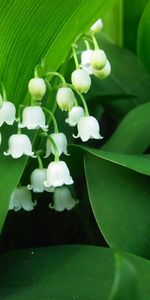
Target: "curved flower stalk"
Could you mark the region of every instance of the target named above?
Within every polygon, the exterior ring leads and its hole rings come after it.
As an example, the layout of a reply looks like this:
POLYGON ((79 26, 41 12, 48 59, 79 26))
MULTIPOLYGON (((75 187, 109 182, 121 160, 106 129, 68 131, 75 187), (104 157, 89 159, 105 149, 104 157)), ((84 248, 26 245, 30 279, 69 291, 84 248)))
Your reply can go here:
POLYGON ((4 152, 4 155, 8 156, 10 155, 15 159, 19 158, 23 155, 25 155, 30 156, 34 158, 35 156, 33 150, 32 152, 32 147, 31 142, 28 136, 24 134, 14 134, 10 136, 8 143, 9 146, 7 152, 4 152))
POLYGON ((77 126, 78 130, 78 132, 77 136, 74 135, 75 138, 79 138, 79 136, 84 143, 90 139, 102 139, 103 137, 99 134, 100 128, 98 122, 93 116, 83 116, 85 117, 81 117, 79 121, 77 126))
POLYGON ((12 194, 9 205, 9 210, 13 210, 17 212, 18 211, 22 208, 23 209, 26 211, 32 211, 37 203, 35 200, 33 203, 32 198, 32 196, 30 191, 24 186, 20 186, 22 187, 16 187, 16 188, 12 194))
MULTIPOLYGON (((57 132, 59 133, 54 133, 49 136, 53 139, 53 140, 56 145, 58 152, 59 157, 63 152, 65 155, 69 155, 67 149, 67 139, 64 133, 63 133, 57 132)), ((49 156, 51 153, 55 155, 55 150, 53 144, 52 144, 50 139, 48 137, 46 144, 46 153, 45 158, 49 157, 49 156)))
POLYGON ((50 208, 56 210, 54 211, 60 212, 64 211, 66 208, 66 210, 70 210, 74 208, 79 202, 79 200, 73 198, 71 193, 69 189, 65 186, 61 186, 63 187, 57 188, 55 189, 54 194, 54 198, 53 196, 54 203, 49 205, 50 208))
POLYGON ((48 129, 48 125, 45 124, 46 122, 44 113, 41 107, 39 106, 28 106, 24 108, 22 115, 22 123, 18 124, 18 127, 21 128, 25 128, 25 127, 30 130, 31 129, 36 129, 40 128, 45 131, 49 130, 48 129))

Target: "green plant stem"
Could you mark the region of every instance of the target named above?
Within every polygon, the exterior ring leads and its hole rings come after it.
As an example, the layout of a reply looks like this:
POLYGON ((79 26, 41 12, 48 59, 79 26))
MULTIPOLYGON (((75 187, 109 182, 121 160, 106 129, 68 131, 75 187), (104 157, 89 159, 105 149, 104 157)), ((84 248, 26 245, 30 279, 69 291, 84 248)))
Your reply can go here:
POLYGON ((64 87, 66 84, 65 78, 59 73, 57 72, 48 72, 44 75, 47 77, 52 76, 56 76, 60 78, 64 87))
POLYGON ((77 48, 76 44, 73 44, 72 47, 72 51, 73 55, 76 68, 76 69, 80 69, 80 66, 78 60, 77 54, 75 49, 77 48))
MULTIPOLYGON (((50 115, 50 119, 52 119, 54 127, 54 132, 56 133, 60 132, 59 131, 56 119, 54 116, 54 115, 50 110, 45 107, 43 107, 43 110, 50 115)), ((48 125, 50 121, 49 119, 48 123, 48 125)))
POLYGON ((38 165, 39 163, 39 169, 43 169, 43 165, 42 160, 39 154, 35 154, 37 155, 38 165))

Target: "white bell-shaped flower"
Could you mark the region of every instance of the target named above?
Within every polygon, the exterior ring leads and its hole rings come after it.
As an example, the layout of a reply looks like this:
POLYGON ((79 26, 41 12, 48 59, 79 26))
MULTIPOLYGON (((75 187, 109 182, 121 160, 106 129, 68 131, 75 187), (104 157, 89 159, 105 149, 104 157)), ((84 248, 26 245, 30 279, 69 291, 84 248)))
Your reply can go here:
POLYGON ((22 117, 22 124, 21 122, 18 126, 19 128, 23 128, 25 127, 29 129, 35 129, 42 128, 45 132, 48 128, 47 124, 46 126, 45 123, 46 121, 44 113, 41 107, 39 106, 28 106, 23 110, 22 117))
POLYGON ((107 61, 105 67, 101 70, 93 70, 93 74, 98 78, 100 79, 104 79, 108 77, 110 75, 111 71, 111 66, 108 60, 107 61))
POLYGON ((84 111, 83 107, 79 106, 74 106, 68 114, 68 118, 64 121, 67 123, 71 126, 74 127, 72 126, 76 126, 80 119, 80 118, 84 116, 84 111))
POLYGON ((86 50, 81 53, 81 68, 86 71, 87 71, 87 73, 91 75, 92 73, 93 75, 93 70, 91 64, 91 56, 93 52, 93 50, 89 49, 90 50, 86 50))
POLYGON ((46 90, 46 86, 45 81, 41 78, 33 78, 29 81, 28 85, 28 89, 30 94, 34 100, 41 100, 45 94, 46 90))
POLYGON ((104 68, 106 64, 107 60, 107 59, 106 55, 104 51, 99 49, 100 50, 94 50, 91 55, 90 60, 91 66, 93 69, 100 70, 104 68))
POLYGON ((2 105, 0 108, 0 126, 2 126, 4 122, 8 124, 9 125, 13 125, 13 124, 15 120, 16 110, 15 106, 12 102, 8 101, 4 101, 3 100, 2 105))
MULTIPOLYGON (((67 139, 64 133, 54 133, 50 135, 56 145, 59 157, 63 152, 65 155, 69 155, 67 151, 67 139)), ((47 138, 46 147, 46 153, 45 158, 47 158, 52 152, 55 156, 55 151, 53 146, 50 140, 48 139, 47 138)))
POLYGON ((67 185, 71 185, 73 182, 73 180, 71 176, 68 168, 65 162, 63 161, 54 161, 49 164, 47 171, 47 177, 45 182, 44 183, 45 186, 48 187, 57 187, 61 186, 65 184, 67 185))
POLYGON ((51 203, 49 206, 50 208, 55 210, 56 211, 61 212, 65 210, 70 210, 74 208, 79 202, 79 201, 74 199, 70 191, 66 186, 61 186, 63 187, 57 188, 55 189, 54 194, 54 202, 53 206, 51 203))
POLYGON ((99 134, 100 129, 98 121, 92 116, 85 116, 81 118, 80 119, 77 126, 78 130, 78 132, 77 136, 73 136, 76 138, 80 137, 83 142, 85 142, 89 140, 90 139, 102 139, 103 137, 99 134))
POLYGON ((103 24, 102 19, 99 19, 91 26, 90 30, 95 33, 100 32, 103 27, 103 24))
POLYGON ((87 71, 86 71, 82 69, 78 70, 73 71, 72 75, 71 76, 71 80, 74 87, 75 88, 80 92, 83 93, 87 93, 90 88, 91 84, 91 79, 87 71))
POLYGON ((68 111, 72 108, 74 104, 75 96, 71 88, 67 87, 62 87, 58 89, 56 97, 57 103, 61 110, 64 111, 68 111))
POLYGON ((46 179, 47 171, 48 170, 44 168, 42 169, 38 168, 36 169, 32 172, 30 177, 31 183, 26 187, 30 190, 34 190, 32 191, 36 193, 41 193, 45 191, 45 190, 49 192, 53 192, 54 190, 54 188, 52 187, 46 188, 44 184, 44 183, 46 179))
POLYGON ((31 142, 28 136, 24 134, 15 134, 11 135, 8 142, 8 147, 9 145, 7 152, 4 152, 5 155, 8 156, 10 155, 15 159, 19 158, 24 154, 28 156, 35 157, 34 154, 34 152, 32 152, 32 147, 31 142))
POLYGON ((16 187, 16 188, 12 194, 9 205, 9 210, 19 211, 22 208, 27 211, 32 211, 34 208, 36 204, 36 201, 33 202, 32 200, 32 196, 30 191, 24 186, 20 186, 22 187, 16 187))

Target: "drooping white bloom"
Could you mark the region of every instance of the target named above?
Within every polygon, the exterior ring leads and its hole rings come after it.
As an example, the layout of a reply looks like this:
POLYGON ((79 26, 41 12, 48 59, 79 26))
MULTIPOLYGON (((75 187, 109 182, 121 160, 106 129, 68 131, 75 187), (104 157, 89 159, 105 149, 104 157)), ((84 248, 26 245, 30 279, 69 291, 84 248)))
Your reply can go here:
POLYGON ((45 94, 46 90, 46 86, 45 81, 41 78, 33 78, 29 81, 28 86, 28 88, 29 92, 34 100, 41 100, 45 94))
POLYGON ((83 93, 87 93, 90 88, 91 84, 91 79, 89 75, 86 70, 81 69, 79 70, 77 70, 73 71, 72 75, 71 76, 71 80, 73 85, 79 92, 83 93))
POLYGON ((74 106, 68 114, 68 118, 64 121, 67 123, 71 126, 74 127, 72 126, 76 126, 80 119, 80 118, 84 116, 84 111, 83 107, 79 106, 74 106))
POLYGON ((49 164, 47 171, 47 177, 45 182, 44 183, 45 186, 48 187, 57 187, 61 186, 65 184, 67 185, 71 185, 73 182, 73 180, 71 176, 68 168, 65 162, 63 161, 54 161, 49 164))
POLYGON ((86 71, 87 71, 87 73, 91 75, 92 73, 93 75, 93 70, 91 64, 91 56, 93 52, 93 50, 89 49, 90 50, 86 50, 81 53, 81 68, 86 71))
POLYGON ((30 191, 24 186, 20 186, 22 187, 16 187, 16 188, 12 194, 9 205, 9 210, 19 211, 22 208, 27 211, 31 211, 33 210, 35 205, 36 205, 36 201, 33 202, 32 200, 32 196, 30 191))
POLYGON ((102 19, 98 19, 91 27, 90 30, 95 33, 100 32, 103 26, 103 24, 102 19))
POLYGON ((15 106, 12 102, 8 101, 4 101, 3 100, 2 105, 0 108, 0 126, 2 126, 4 122, 8 124, 9 125, 13 125, 13 124, 15 120, 16 110, 15 106))
POLYGON ((11 155, 14 159, 16 159, 20 157, 24 154, 28 156, 35 157, 34 154, 34 152, 32 152, 32 147, 31 142, 28 136, 24 134, 14 134, 12 135, 11 135, 8 142, 8 147, 9 145, 7 152, 5 152, 3 153, 7 156, 11 155))
POLYGON ((29 129, 35 129, 42 128, 45 132, 48 128, 48 126, 44 124, 46 122, 44 113, 41 107, 39 106, 28 106, 23 110, 22 117, 22 124, 21 122, 18 126, 19 128, 23 128, 25 127, 29 129))
POLYGON ((64 111, 68 111, 72 108, 74 104, 75 96, 71 88, 67 87, 62 87, 58 89, 56 97, 57 103, 61 110, 64 111))
POLYGON ((99 134, 100 128, 98 122, 93 116, 85 116, 81 118, 80 119, 77 126, 78 130, 78 132, 77 136, 73 136, 76 138, 80 137, 83 142, 85 142, 89 140, 90 139, 102 139, 103 137, 99 134))
POLYGON ((27 186, 27 187, 29 190, 33 190, 33 192, 40 193, 41 193, 46 190, 46 191, 51 192, 55 191, 53 187, 46 188, 44 185, 44 183, 46 179, 47 169, 43 168, 43 169, 38 168, 36 169, 32 172, 30 178, 31 182, 32 183, 27 186))
POLYGON ((105 67, 101 70, 93 70, 93 74, 98 78, 100 79, 104 79, 108 77, 110 75, 111 71, 111 66, 108 60, 107 61, 105 67))
POLYGON ((106 55, 104 51, 99 49, 100 50, 95 50, 92 52, 90 60, 91 66, 93 69, 100 70, 104 68, 106 64, 107 60, 107 59, 106 55))
MULTIPOLYGON (((59 156, 63 153, 66 155, 69 155, 67 151, 67 139, 64 133, 54 133, 50 135, 56 145, 59 156)), ((45 158, 47 158, 52 152, 55 156, 55 151, 53 146, 50 140, 48 139, 47 138, 46 147, 46 153, 45 158)))
POLYGON ((70 191, 66 186, 61 186, 63 187, 57 188, 55 189, 54 194, 54 202, 53 206, 51 203, 49 206, 50 208, 55 210, 56 211, 61 212, 65 210, 70 210, 74 208, 79 202, 79 201, 74 199, 70 191))

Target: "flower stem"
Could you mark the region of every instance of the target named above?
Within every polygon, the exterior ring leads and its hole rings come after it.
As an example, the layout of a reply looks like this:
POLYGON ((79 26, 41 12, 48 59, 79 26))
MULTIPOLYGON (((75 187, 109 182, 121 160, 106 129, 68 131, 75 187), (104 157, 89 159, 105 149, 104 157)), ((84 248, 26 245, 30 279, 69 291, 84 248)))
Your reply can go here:
MULTIPOLYGON (((43 110, 50 115, 50 119, 52 119, 54 127, 54 133, 58 133, 59 132, 57 123, 56 118, 55 118, 53 113, 48 109, 44 107, 43 106, 43 110)), ((49 119, 48 123, 48 125, 50 121, 49 119)))
POLYGON ((64 87, 66 84, 65 78, 59 73, 57 72, 49 72, 45 74, 46 77, 53 76, 58 76, 61 80, 63 84, 64 87))
POLYGON ((39 166, 39 169, 43 169, 43 165, 42 160, 39 154, 36 153, 39 166))
POLYGON ((48 138, 53 146, 54 150, 55 161, 59 161, 59 156, 58 149, 56 144, 51 136, 44 132, 41 134, 41 135, 48 138))
POLYGON ((75 48, 76 50, 77 46, 76 44, 72 44, 72 50, 75 63, 76 69, 80 69, 80 66, 78 60, 77 54, 75 48))
POLYGON ((90 50, 90 45, 88 40, 84 39, 84 42, 87 50, 90 50))
POLYGON ((42 66, 38 64, 38 65, 35 66, 34 73, 34 78, 38 78, 39 76, 38 72, 38 68, 42 66))
POLYGON ((94 33, 91 33, 92 40, 94 45, 95 50, 99 50, 99 46, 96 39, 94 35, 94 33))

